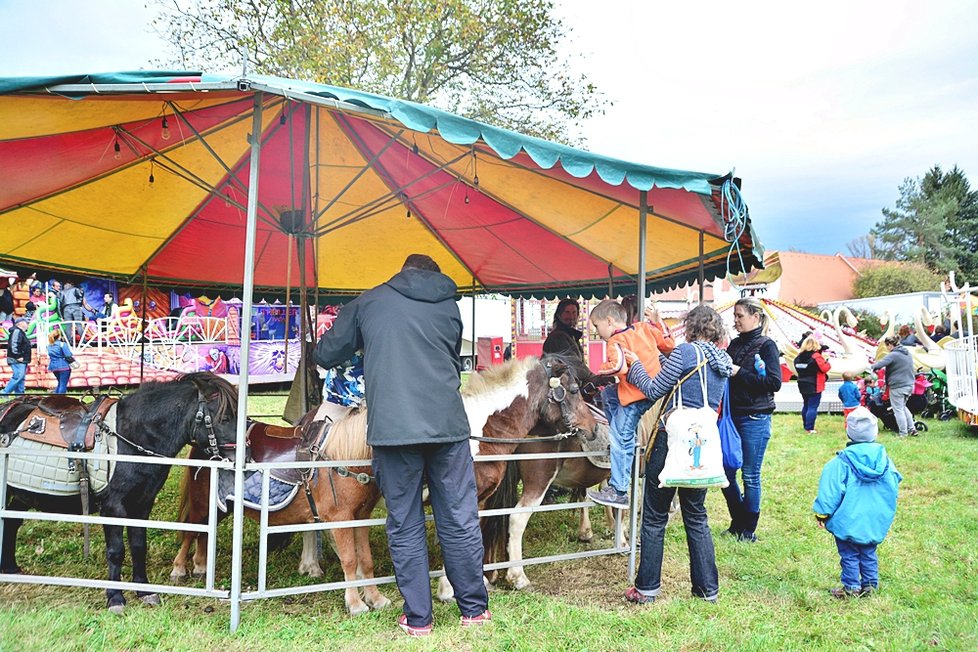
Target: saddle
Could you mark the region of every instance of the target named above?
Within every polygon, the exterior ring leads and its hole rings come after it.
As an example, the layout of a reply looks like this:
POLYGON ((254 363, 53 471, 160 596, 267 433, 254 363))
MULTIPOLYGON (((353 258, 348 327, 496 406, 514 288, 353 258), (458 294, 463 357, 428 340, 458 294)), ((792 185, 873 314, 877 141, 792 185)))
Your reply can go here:
MULTIPOLYGON (((248 433, 249 448, 253 459, 258 462, 284 462, 311 461, 317 459, 329 433, 331 423, 327 421, 316 421, 294 427, 284 427, 255 422, 251 424, 248 433)), ((270 471, 272 478, 294 485, 303 482, 309 474, 309 469, 295 468, 283 468, 270 471)))
POLYGON ((61 395, 43 397, 26 418, 18 436, 29 440, 75 451, 90 451, 94 448, 96 436, 100 426, 109 410, 118 400, 104 395, 97 397, 91 404, 87 405, 76 399, 61 395))

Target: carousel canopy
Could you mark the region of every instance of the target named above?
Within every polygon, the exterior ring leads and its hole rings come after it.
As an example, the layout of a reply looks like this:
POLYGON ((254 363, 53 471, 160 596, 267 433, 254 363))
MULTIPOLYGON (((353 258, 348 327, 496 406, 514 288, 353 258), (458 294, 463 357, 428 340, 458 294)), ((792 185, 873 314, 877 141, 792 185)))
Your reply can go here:
POLYGON ((139 72, 0 80, 0 264, 69 270, 80 274, 170 284, 241 286, 253 138, 260 138, 255 286, 262 288, 297 286, 301 259, 307 284, 334 295, 351 295, 389 279, 410 252, 429 253, 464 291, 544 296, 634 292, 638 270, 640 195, 646 191, 648 210, 646 276, 649 289, 668 287, 696 279, 701 258, 708 278, 761 266, 762 251, 739 195, 739 181, 723 175, 666 169, 624 162, 486 125, 422 105, 336 87, 263 76, 212 76, 194 72, 139 72), (254 114, 259 113, 260 131, 253 135, 254 114))

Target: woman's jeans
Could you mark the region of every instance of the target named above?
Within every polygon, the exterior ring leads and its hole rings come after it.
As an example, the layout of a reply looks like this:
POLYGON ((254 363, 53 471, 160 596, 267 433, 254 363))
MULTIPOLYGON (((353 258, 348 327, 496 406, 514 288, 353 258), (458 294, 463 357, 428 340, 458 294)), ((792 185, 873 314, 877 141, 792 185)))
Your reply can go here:
POLYGON ((23 394, 25 391, 25 380, 27 369, 27 364, 8 359, 12 372, 12 376, 0 394, 23 394))
POLYGON ((57 370, 52 372, 57 379, 57 386, 53 393, 56 394, 64 394, 66 393, 70 375, 71 375, 71 369, 67 369, 63 370, 57 370))
POLYGON ((802 412, 803 426, 806 431, 811 431, 815 430, 815 424, 822 394, 822 392, 812 394, 803 394, 803 403, 802 412))
POLYGON ((889 388, 889 398, 898 430, 898 436, 904 436, 915 429, 913 416, 906 406, 907 401, 912 392, 913 388, 909 387, 903 388, 889 388))
POLYGON ((771 434, 771 414, 750 414, 746 415, 733 415, 732 418, 741 436, 743 459, 742 475, 743 493, 737 482, 737 470, 725 469, 729 483, 728 487, 722 490, 730 511, 731 518, 738 520, 744 513, 755 514, 760 513, 761 495, 761 470, 763 459, 771 434))
MULTIPOLYGON (((677 488, 658 488, 658 477, 664 466, 668 445, 666 431, 660 431, 657 436, 645 472, 645 487, 641 529, 641 557, 634 585, 648 596, 657 596, 661 588, 661 569, 663 558, 664 535, 669 516, 669 507, 677 488)), ((718 597, 719 583, 714 547, 705 507, 706 489, 679 488, 678 492, 690 559, 690 577, 693 595, 708 600, 714 600, 718 597)))
POLYGON ((878 567, 877 544, 860 544, 836 538, 837 547, 840 557, 841 575, 840 579, 843 587, 852 591, 856 591, 867 587, 878 588, 878 567))

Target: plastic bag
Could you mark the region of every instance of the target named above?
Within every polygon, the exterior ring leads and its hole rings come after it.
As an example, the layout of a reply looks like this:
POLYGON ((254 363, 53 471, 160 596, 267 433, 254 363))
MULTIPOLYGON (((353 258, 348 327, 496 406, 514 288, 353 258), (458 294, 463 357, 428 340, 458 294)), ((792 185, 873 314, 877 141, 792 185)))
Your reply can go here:
POLYGON ((732 419, 729 404, 729 378, 724 389, 721 412, 718 422, 718 427, 724 468, 735 470, 743 467, 743 454, 741 437, 732 419))

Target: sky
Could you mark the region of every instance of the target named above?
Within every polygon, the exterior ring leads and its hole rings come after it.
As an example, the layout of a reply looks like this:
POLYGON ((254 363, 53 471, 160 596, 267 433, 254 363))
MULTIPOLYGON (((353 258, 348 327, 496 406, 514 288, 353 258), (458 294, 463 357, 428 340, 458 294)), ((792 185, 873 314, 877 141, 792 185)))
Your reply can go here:
MULTIPOLYGON (((935 0, 931 2, 826 0, 818 4, 763 0, 735 3, 710 0, 664 3, 657 0, 555 0, 555 11, 570 31, 562 50, 613 105, 582 126, 588 150, 643 164, 723 174, 732 170, 743 179, 743 193, 759 238, 767 249, 791 249, 816 253, 847 253, 847 243, 866 234, 882 216, 881 208, 894 206, 902 179, 921 176, 933 165, 961 167, 978 186, 978 0, 935 0)), ((149 67, 151 61, 165 57, 164 44, 149 25, 155 13, 143 0, 0 0, 0 77, 132 70, 149 67)))

